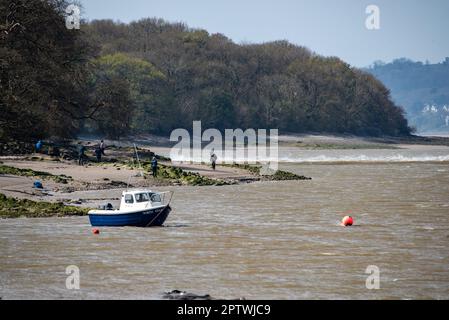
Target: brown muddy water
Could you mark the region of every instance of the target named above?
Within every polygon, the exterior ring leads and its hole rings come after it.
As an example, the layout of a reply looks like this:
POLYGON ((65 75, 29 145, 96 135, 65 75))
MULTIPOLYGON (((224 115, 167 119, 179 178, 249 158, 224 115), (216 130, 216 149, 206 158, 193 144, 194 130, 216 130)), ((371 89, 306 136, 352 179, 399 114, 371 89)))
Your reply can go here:
POLYGON ((284 164, 285 169, 312 177, 312 181, 254 183, 246 185, 218 187, 174 187, 173 210, 164 227, 144 229, 134 228, 101 228, 101 235, 92 235, 88 217, 29 219, 9 219, 0 221, 0 295, 3 299, 25 298, 88 299, 160 299, 165 291, 178 289, 219 298, 276 299, 449 299, 449 165, 445 163, 408 163, 284 164), (74 264, 80 268, 80 290, 67 290, 65 268, 74 264), (365 285, 368 275, 364 272, 370 264, 380 269, 380 290, 368 290, 365 285), (346 213, 354 217, 356 226, 347 229, 336 225, 346 213))

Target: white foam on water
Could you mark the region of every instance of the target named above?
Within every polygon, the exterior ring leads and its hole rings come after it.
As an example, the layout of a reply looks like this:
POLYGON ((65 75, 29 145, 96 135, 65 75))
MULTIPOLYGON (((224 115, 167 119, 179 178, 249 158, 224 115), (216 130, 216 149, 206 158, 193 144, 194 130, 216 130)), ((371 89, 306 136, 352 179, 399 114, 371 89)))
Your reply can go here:
MULTIPOLYGON (((335 156, 331 155, 316 155, 300 156, 296 157, 292 156, 280 156, 278 162, 289 163, 402 163, 425 162, 449 162, 449 155, 416 155, 418 156, 396 154, 398 155, 387 155, 375 156, 362 154, 360 155, 339 155, 335 156)), ((259 162, 276 162, 276 158, 266 158, 262 159, 252 158, 238 158, 224 157, 223 159, 219 159, 216 163, 244 163, 255 164, 259 162)), ((196 163, 207 162, 210 160, 186 158, 179 156, 177 157, 173 157, 172 160, 178 162, 191 162, 196 163)), ((438 170, 438 172, 444 172, 447 170, 438 170)))
POLYGON ((279 162, 298 163, 352 163, 356 162, 365 163, 393 163, 416 162, 449 162, 449 155, 403 155, 401 154, 391 155, 373 156, 369 155, 362 154, 358 155, 340 155, 333 156, 327 155, 305 156, 301 156, 297 158, 291 157, 284 157, 280 158, 279 162))
MULTIPOLYGON (((357 151, 351 150, 324 150, 320 151, 280 149, 278 155, 264 154, 256 156, 256 152, 250 155, 245 153, 235 154, 223 154, 217 153, 218 157, 217 163, 242 163, 255 164, 259 162, 268 163, 273 163, 277 162, 282 163, 406 163, 427 162, 440 163, 449 162, 449 149, 445 147, 440 149, 427 151, 419 150, 394 150, 396 151, 374 150, 357 151)), ((199 157, 195 157, 195 152, 191 155, 175 154, 171 155, 172 161, 179 162, 208 163, 210 155, 207 152, 203 154, 198 150, 199 157)))
POLYGON ((323 252, 319 254, 322 254, 320 255, 329 256, 336 256, 337 254, 338 253, 323 252))

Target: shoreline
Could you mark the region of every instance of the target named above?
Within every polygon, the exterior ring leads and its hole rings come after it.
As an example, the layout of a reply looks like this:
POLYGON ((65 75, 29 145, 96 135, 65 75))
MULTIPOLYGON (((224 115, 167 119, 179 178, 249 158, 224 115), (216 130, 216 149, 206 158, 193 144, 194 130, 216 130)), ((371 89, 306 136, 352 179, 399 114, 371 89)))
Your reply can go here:
MULTIPOLYGON (((100 164, 93 161, 92 151, 96 144, 96 140, 77 139, 88 147, 89 163, 83 166, 77 164, 75 153, 77 142, 73 141, 62 146, 60 157, 43 154, 30 153, 23 155, 0 156, 0 194, 18 199, 26 199, 39 202, 61 203, 67 206, 86 208, 93 208, 105 202, 117 201, 120 196, 120 191, 127 187, 134 188, 143 187, 148 188, 175 187, 240 185, 262 181, 309 180, 310 178, 280 170, 274 176, 264 176, 260 174, 260 165, 218 164, 215 171, 208 164, 190 163, 173 163, 166 157, 170 150, 163 137, 157 137, 158 146, 150 145, 155 138, 149 141, 140 136, 138 152, 142 169, 134 159, 134 149, 129 141, 107 141, 106 155, 100 164), (157 178, 153 178, 150 173, 150 160, 155 155, 159 160, 159 173, 157 178), (37 189, 33 187, 34 180, 41 180, 44 189, 37 189)), ((367 150, 397 149, 422 150, 430 150, 447 147, 434 144, 425 144, 407 143, 398 139, 393 147, 389 139, 381 141, 373 138, 314 135, 281 135, 279 139, 279 149, 284 150, 290 149, 306 152, 310 151, 367 150)), ((337 165, 341 162, 300 162, 305 165, 314 164, 330 164, 337 165)), ((47 154, 53 149, 53 145, 47 144, 47 154)), ((341 164, 349 164, 353 162, 342 161, 341 164)), ((449 144, 449 138, 443 140, 449 144)))
POLYGON ((279 136, 279 141, 280 145, 284 144, 288 145, 295 144, 299 147, 303 146, 304 149, 312 148, 313 149, 387 149, 397 149, 421 146, 449 146, 449 137, 441 136, 421 136, 415 135, 399 137, 392 137, 388 136, 380 137, 369 137, 349 135, 340 135, 313 133, 303 134, 292 134, 284 134, 279 136))
MULTIPOLYGON (((134 149, 127 146, 122 147, 110 146, 107 150, 103 162, 94 162, 91 153, 86 153, 90 158, 88 163, 82 166, 78 165, 73 149, 76 144, 64 145, 59 156, 49 155, 54 146, 50 145, 44 154, 13 155, 0 157, 0 194, 2 198, 0 202, 1 218, 18 217, 17 211, 28 217, 40 216, 34 212, 34 207, 50 207, 54 209, 54 204, 77 208, 94 208, 103 203, 119 200, 121 192, 124 188, 154 188, 180 186, 219 186, 245 184, 260 181, 285 180, 309 180, 310 178, 279 170, 271 176, 267 177, 260 174, 259 166, 218 165, 215 171, 208 164, 174 164, 168 158, 156 154, 148 148, 143 147, 138 148, 139 162, 134 158, 134 149), (156 177, 151 176, 150 160, 154 155, 159 159, 158 172, 156 177), (39 188, 34 187, 37 180, 43 185, 39 188), (104 191, 109 195, 96 196, 104 191), (117 189, 121 191, 111 197, 111 193, 115 193, 117 189)), ((87 144, 92 149, 93 141, 87 144)), ((53 210, 53 217, 59 214, 53 210)))

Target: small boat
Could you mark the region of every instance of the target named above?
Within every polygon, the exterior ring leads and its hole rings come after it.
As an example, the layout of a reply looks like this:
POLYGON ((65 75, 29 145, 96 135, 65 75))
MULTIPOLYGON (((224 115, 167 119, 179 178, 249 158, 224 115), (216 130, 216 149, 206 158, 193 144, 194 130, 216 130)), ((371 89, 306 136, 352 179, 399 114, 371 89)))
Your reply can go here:
POLYGON ((129 226, 144 227, 161 226, 165 221, 171 210, 170 203, 173 193, 171 192, 155 192, 145 189, 138 189, 134 190, 127 190, 122 193, 120 205, 119 209, 114 209, 111 204, 103 206, 99 209, 89 211, 88 215, 92 226, 107 226, 114 227, 129 226))

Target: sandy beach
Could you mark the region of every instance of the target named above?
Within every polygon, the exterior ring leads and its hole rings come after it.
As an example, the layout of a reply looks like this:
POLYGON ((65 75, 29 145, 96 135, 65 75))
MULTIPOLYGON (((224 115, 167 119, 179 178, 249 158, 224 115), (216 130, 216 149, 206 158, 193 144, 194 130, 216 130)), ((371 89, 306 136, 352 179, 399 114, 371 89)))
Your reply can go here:
MULTIPOLYGON (((46 172, 56 176, 65 175, 73 178, 67 183, 60 183, 47 179, 40 179, 36 177, 9 175, 0 175, 0 192, 7 196, 40 201, 59 201, 67 204, 88 207, 94 207, 106 201, 118 200, 122 190, 127 187, 143 187, 158 188, 170 186, 171 182, 165 182, 147 175, 143 178, 139 169, 132 169, 122 166, 109 164, 80 166, 70 161, 55 162, 46 160, 40 161, 19 160, 17 156, 15 160, 1 159, 3 165, 18 168, 46 172), (32 183, 38 179, 43 183, 43 189, 35 189, 32 183)), ((177 166, 188 172, 194 172, 213 179, 235 179, 239 181, 249 181, 256 178, 247 171, 235 168, 220 166, 214 171, 209 166, 196 164, 184 165, 177 166)))

